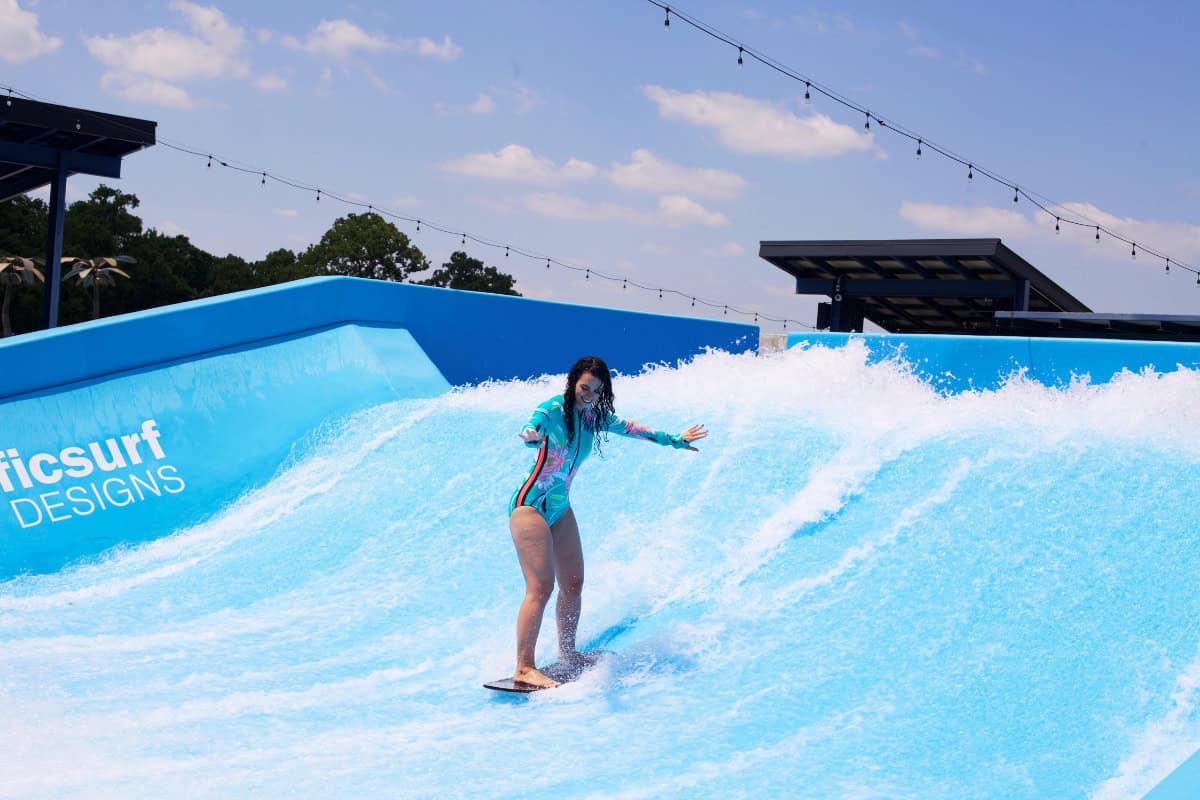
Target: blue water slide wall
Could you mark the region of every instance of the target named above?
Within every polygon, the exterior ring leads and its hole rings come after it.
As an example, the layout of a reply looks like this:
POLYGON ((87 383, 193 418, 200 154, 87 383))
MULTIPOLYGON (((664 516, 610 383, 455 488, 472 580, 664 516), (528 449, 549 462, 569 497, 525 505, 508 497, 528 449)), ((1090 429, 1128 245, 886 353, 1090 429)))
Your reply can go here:
POLYGON ((1200 370, 1200 343, 954 335, 912 335, 857 333, 810 332, 789 334, 786 346, 813 346, 840 347, 852 340, 861 341, 868 349, 870 363, 899 358, 911 365, 916 374, 943 392, 998 388, 1012 374, 1022 372, 1027 378, 1049 386, 1067 386, 1073 379, 1086 377, 1093 383, 1105 383, 1124 370, 1135 372, 1148 368, 1158 372, 1169 372, 1181 367, 1200 370))
POLYGON ((708 347, 737 351, 757 347, 757 328, 749 325, 664 316, 348 278, 323 278, 164 308, 0 341, 0 581, 24 573, 47 572, 118 545, 147 541, 197 522, 271 477, 292 451, 323 424, 379 403, 436 396, 455 384, 564 372, 578 356, 590 352, 604 356, 615 369, 635 373, 648 363, 685 359, 708 347))

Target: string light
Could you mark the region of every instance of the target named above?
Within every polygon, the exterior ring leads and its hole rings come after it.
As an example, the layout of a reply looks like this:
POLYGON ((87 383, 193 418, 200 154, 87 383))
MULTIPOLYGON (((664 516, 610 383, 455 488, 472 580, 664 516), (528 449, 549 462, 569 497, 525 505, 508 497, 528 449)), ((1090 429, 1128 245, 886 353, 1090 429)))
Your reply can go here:
POLYGON ((1056 217, 1056 221, 1055 230, 1056 234, 1060 234, 1061 232, 1060 226, 1060 222, 1059 218, 1056 217))
POLYGON ((262 176, 261 184, 265 186, 266 184, 266 173, 264 172, 263 171, 262 176))
POLYGON ((1170 272, 1170 263, 1171 263, 1169 258, 1166 259, 1165 268, 1165 272, 1168 273, 1170 272))
POLYGON ((461 243, 465 248, 466 242, 466 238, 465 231, 462 235, 461 243))
POLYGON ((209 154, 207 164, 207 168, 211 169, 212 163, 212 156, 210 155, 209 154))
POLYGON ((664 27, 669 29, 670 25, 670 16, 671 10, 669 6, 665 8, 665 14, 664 27))
POLYGON ((739 66, 743 65, 743 47, 739 45, 738 50, 738 56, 737 63, 739 66))
POLYGON ((922 140, 918 139, 917 147, 916 152, 916 158, 919 159, 922 157, 922 140))
POLYGON ((509 246, 505 245, 505 257, 508 258, 509 256, 509 246))
POLYGON ((590 269, 586 269, 588 270, 585 270, 585 280, 590 280, 590 269))
POLYGON ((1136 243, 1133 243, 1132 246, 1131 253, 1131 257, 1135 259, 1137 254, 1136 247, 1136 243))
MULTIPOLYGON (((312 185, 306 185, 249 165, 241 166, 224 161, 209 153, 189 148, 159 137, 157 143, 174 151, 205 159, 207 169, 214 160, 223 167, 246 173, 259 175, 261 183, 265 184, 268 175, 275 181, 291 188, 314 193, 319 203, 322 193, 343 204, 368 209, 368 213, 378 213, 387 217, 416 224, 416 232, 420 233, 422 224, 426 224, 441 232, 459 236, 464 247, 469 234, 464 231, 457 232, 417 218, 410 218, 382 208, 376 209, 373 204, 346 198, 312 185)), ((672 289, 660 288, 656 289, 633 282, 636 287, 649 291, 658 291, 662 300, 666 290, 690 298, 693 309, 698 301, 712 309, 721 308, 723 315, 727 315, 731 306, 718 304, 672 289)), ((490 247, 504 247, 507 258, 513 249, 520 255, 536 260, 540 258, 511 245, 471 236, 473 240, 490 247)), ((777 318, 751 311, 734 308, 734 312, 782 323, 786 329, 789 320, 777 318)), ((623 291, 628 289, 629 279, 605 274, 597 271, 597 275, 611 281, 621 280, 623 291)), ((585 272, 585 279, 590 280, 591 268, 576 267, 560 262, 556 262, 569 269, 585 272)), ((546 270, 550 269, 553 258, 546 256, 546 270)), ((13 92, 13 88, 0 84, 0 88, 13 92)), ((815 327, 797 323, 802 326, 816 331, 815 327)), ((35 97, 29 99, 48 102, 35 97)))
MULTIPOLYGON (((1042 201, 1051 206, 1062 208, 1060 204, 1035 192, 1021 191, 1018 184, 986 169, 981 169, 981 174, 990 180, 1014 189, 1014 203, 1019 203, 1021 193, 1039 209, 1056 217, 1057 230, 1061 233, 1061 223, 1065 222, 1079 227, 1096 227, 1096 241, 1102 226, 1082 213, 1078 215, 1081 219, 1064 218, 1061 214, 1054 214, 1042 201)), ((902 127, 887 124, 884 120, 841 94, 818 85, 817 90, 827 98, 851 110, 864 114, 864 131, 870 132, 872 121, 878 122, 880 128, 890 128, 898 134, 916 142, 918 151, 923 153, 924 137, 902 127)), ((752 49, 750 51, 756 60, 785 77, 805 84, 805 102, 811 101, 812 80, 773 58, 761 55, 752 49)), ((675 10, 675 15, 696 30, 714 39, 743 51, 745 47, 714 27, 685 13, 675 10)), ((974 181, 974 163, 941 146, 931 145, 937 154, 968 167, 968 181, 974 181)), ((1132 244, 1132 240, 1104 227, 1104 232, 1116 239, 1132 244)), ((651 4, 666 10, 668 21, 671 9, 659 0, 646 0, 651 4)), ((1176 264, 1200 276, 1200 268, 1196 268, 1173 259, 1176 264)), ((1158 257, 1167 257, 1144 246, 1144 251, 1158 257)))

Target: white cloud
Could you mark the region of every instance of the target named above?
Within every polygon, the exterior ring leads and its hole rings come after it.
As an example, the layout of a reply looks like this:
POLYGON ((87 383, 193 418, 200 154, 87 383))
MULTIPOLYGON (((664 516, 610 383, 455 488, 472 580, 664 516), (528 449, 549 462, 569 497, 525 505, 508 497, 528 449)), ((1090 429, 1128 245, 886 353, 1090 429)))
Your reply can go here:
POLYGON ((101 88, 105 91, 131 101, 169 108, 190 109, 194 107, 194 103, 187 91, 180 87, 159 79, 119 73, 106 72, 101 78, 101 88))
POLYGON ((712 227, 728 225, 729 221, 722 213, 710 211, 686 197, 674 195, 660 198, 658 206, 654 211, 644 211, 608 202, 592 203, 581 199, 552 192, 530 194, 525 197, 526 208, 538 214, 552 218, 575 221, 616 221, 644 225, 663 225, 675 227, 690 225, 699 225, 712 227))
POLYGON ((496 107, 495 101, 488 95, 481 93, 476 100, 468 109, 471 113, 480 115, 489 114, 495 111, 496 107))
POLYGON ((301 42, 292 36, 285 36, 282 40, 286 47, 302 50, 313 55, 324 55, 339 59, 345 58, 358 51, 379 52, 397 48, 395 44, 387 37, 381 34, 369 33, 350 21, 343 19, 321 21, 308 35, 305 41, 301 42))
POLYGON ((542 103, 541 98, 532 90, 527 87, 522 86, 517 91, 517 114, 526 114, 542 103))
POLYGON ((257 87, 261 90, 267 92, 279 91, 287 88, 287 81, 282 77, 275 73, 267 73, 260 76, 255 82, 257 87))
POLYGON ((53 53, 63 44, 60 38, 47 36, 39 30, 39 21, 36 13, 21 9, 17 0, 0 0, 0 57, 11 63, 23 63, 39 56, 53 53))
POLYGON ((904 201, 899 212, 902 219, 919 228, 953 234, 993 237, 998 236, 1026 236, 1033 232, 1034 226, 1027 217, 1017 211, 987 207, 959 207, 920 202, 904 201))
POLYGON ((462 48, 454 43, 447 34, 440 45, 424 36, 414 42, 405 42, 405 49, 414 49, 419 55, 448 61, 457 59, 462 52, 462 48))
POLYGON ((669 255, 673 252, 670 247, 653 242, 648 241, 641 244, 639 248, 640 252, 650 255, 663 256, 669 255))
POLYGON ((127 98, 157 105, 181 108, 192 107, 191 99, 179 83, 197 79, 225 77, 243 78, 249 76, 249 68, 240 56, 246 40, 242 29, 232 25, 217 8, 176 0, 169 6, 185 18, 191 34, 160 28, 149 29, 126 36, 96 36, 85 38, 85 44, 92 56, 109 68, 101 77, 101 88, 127 98))
POLYGON ((875 148, 873 136, 835 122, 826 115, 814 113, 801 117, 791 112, 781 105, 726 92, 703 92, 683 93, 656 86, 648 86, 643 89, 646 96, 657 104, 660 116, 712 129, 725 146, 742 153, 775 155, 791 158, 832 157, 855 151, 866 151, 875 148))
POLYGON ((424 57, 434 58, 447 61, 456 59, 463 50, 446 35, 440 44, 426 37, 411 39, 394 39, 382 33, 369 32, 347 19, 322 20, 302 41, 293 36, 282 36, 281 41, 285 46, 319 56, 324 56, 342 60, 360 52, 375 53, 390 51, 412 52, 424 57))
POLYGON ((688 168, 659 159, 646 149, 638 149, 633 152, 630 163, 626 164, 613 163, 608 176, 613 183, 627 190, 661 193, 666 192, 687 193, 716 198, 728 198, 741 194, 747 182, 738 175, 718 169, 706 168, 688 168))
POLYGON ((364 71, 370 83, 381 93, 387 95, 392 95, 392 90, 389 84, 373 70, 365 66, 364 71))
POLYGON ((496 109, 496 103, 490 95, 481 92, 474 102, 468 105, 457 105, 439 101, 434 104, 435 111, 440 114, 445 115, 472 114, 477 115, 485 115, 493 113, 496 109))
POLYGON ((273 210, 273 213, 277 216, 288 218, 294 218, 299 216, 299 210, 288 208, 278 208, 273 210))
POLYGON ((705 255, 716 257, 736 257, 745 254, 745 249, 741 244, 734 242, 727 242, 717 247, 704 250, 705 255))
POLYGON ((597 173, 596 166, 572 157, 559 168, 549 159, 538 157, 528 148, 511 143, 496 153, 481 153, 471 154, 443 165, 445 170, 459 174, 492 179, 543 185, 553 185, 569 180, 587 180, 597 173))
POLYGON ((172 221, 165 221, 154 226, 158 233, 167 237, 183 236, 191 238, 191 234, 189 230, 172 221))
MULTIPOLYGON (((1094 229, 1088 226, 1098 224, 1107 230, 1160 252, 1187 261, 1200 259, 1200 225, 1156 222, 1116 216, 1088 203, 1073 202, 1062 204, 1063 218, 1085 223, 1084 227, 1062 223, 1062 233, 1056 236, 1053 215, 1037 210, 1030 216, 1014 210, 988 207, 961 207, 906 201, 900 206, 900 216, 914 226, 939 233, 975 236, 1026 238, 1034 237, 1079 245, 1095 253, 1094 229)), ((1111 257, 1130 258, 1131 247, 1102 233, 1100 254, 1111 257)))
POLYGON ((730 225, 729 219, 719 212, 710 211, 688 197, 680 195, 669 195, 660 198, 657 216, 659 221, 665 224, 678 226, 695 224, 710 227, 718 227, 730 225))
MULTIPOLYGON (((1157 222, 1117 216, 1098 208, 1090 203, 1072 202, 1063 204, 1064 210, 1082 221, 1092 220, 1106 229, 1158 251, 1190 262, 1200 259, 1200 225, 1193 224, 1157 222)), ((1042 219, 1038 229, 1052 232, 1052 218, 1039 210, 1038 216, 1042 219)), ((1119 253, 1128 258, 1130 250, 1127 245, 1119 244, 1119 253)), ((1081 237, 1070 237, 1076 241, 1081 237)))
POLYGON ((315 91, 317 95, 324 96, 331 94, 333 87, 333 74, 331 68, 325 67, 321 73, 315 91))

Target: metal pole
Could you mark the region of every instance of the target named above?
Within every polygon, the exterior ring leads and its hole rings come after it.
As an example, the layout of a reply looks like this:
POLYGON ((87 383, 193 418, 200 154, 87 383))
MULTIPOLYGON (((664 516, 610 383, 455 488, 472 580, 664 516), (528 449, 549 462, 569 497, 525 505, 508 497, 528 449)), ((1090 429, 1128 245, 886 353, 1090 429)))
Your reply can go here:
POLYGON ((57 326, 61 276, 60 263, 62 255, 62 245, 64 222, 65 192, 67 175, 65 159, 60 156, 57 171, 51 186, 45 268, 45 280, 41 319, 42 329, 49 329, 57 326))

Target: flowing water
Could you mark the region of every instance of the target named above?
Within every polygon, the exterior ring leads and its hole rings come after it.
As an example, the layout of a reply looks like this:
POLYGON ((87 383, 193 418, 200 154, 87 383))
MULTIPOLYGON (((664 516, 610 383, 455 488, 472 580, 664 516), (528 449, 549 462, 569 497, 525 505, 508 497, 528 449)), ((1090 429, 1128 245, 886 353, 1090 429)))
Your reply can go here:
MULTIPOLYGON (((618 413, 669 431, 702 421, 713 431, 696 454, 614 436, 582 469, 572 493, 588 567, 580 640, 613 653, 575 684, 529 696, 500 695, 479 686, 513 667, 515 613, 524 589, 506 525, 506 503, 532 459, 515 435, 536 403, 561 390, 562 376, 466 388, 431 400, 396 401, 330 423, 299 446, 274 478, 193 528, 48 575, 22 577, 0 585, 0 797, 479 797, 1138 798, 1200 745, 1200 549, 1197 545, 1200 372, 1123 374, 1106 384, 1052 389, 1016 378, 997 391, 942 396, 895 363, 868 365, 866 351, 853 343, 842 349, 798 348, 766 358, 717 353, 616 381, 618 413)), ((538 646, 541 664, 555 658, 552 606, 538 646)))

